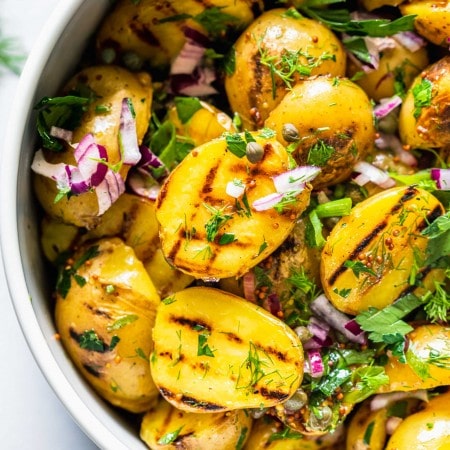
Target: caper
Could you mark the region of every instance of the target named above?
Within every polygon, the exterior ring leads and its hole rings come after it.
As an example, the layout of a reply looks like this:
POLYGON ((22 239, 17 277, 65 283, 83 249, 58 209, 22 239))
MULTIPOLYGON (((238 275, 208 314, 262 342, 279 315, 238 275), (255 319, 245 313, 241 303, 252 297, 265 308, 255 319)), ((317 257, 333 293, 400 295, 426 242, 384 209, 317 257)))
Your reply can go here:
POLYGON ((312 337, 312 333, 304 326, 298 326, 294 330, 302 343, 303 343, 307 341, 312 337))
POLYGON ((330 424, 332 420, 333 416, 333 412, 329 406, 324 406, 320 408, 319 407, 317 413, 319 416, 318 418, 316 414, 315 415, 312 411, 309 418, 309 426, 312 430, 321 431, 325 430, 330 424))
POLYGON ((306 404, 308 399, 307 395, 304 391, 303 389, 298 389, 294 394, 293 396, 289 398, 285 403, 284 401, 284 405, 286 412, 294 412, 300 410, 306 404))
POLYGON ((262 160, 264 155, 264 151, 263 147, 259 144, 255 142, 251 141, 253 142, 248 142, 246 146, 246 155, 248 160, 252 163, 256 163, 262 160))
POLYGON ((101 57, 102 61, 106 64, 110 64, 113 63, 116 58, 116 51, 112 48, 104 48, 101 53, 101 57))
POLYGON ((125 66, 132 71, 139 70, 142 68, 143 62, 142 58, 137 54, 134 52, 128 51, 130 52, 126 52, 122 55, 122 59, 125 66))
POLYGON ((297 128, 291 123, 287 123, 283 125, 282 130, 282 135, 284 140, 288 142, 295 142, 299 140, 299 133, 297 128))

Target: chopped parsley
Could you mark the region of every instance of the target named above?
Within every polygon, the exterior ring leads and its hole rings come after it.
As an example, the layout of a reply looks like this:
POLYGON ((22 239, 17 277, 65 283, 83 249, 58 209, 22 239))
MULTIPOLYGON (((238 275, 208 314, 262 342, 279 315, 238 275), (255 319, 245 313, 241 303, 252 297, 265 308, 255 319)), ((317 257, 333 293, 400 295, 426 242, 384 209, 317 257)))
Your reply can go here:
POLYGON ((135 314, 130 314, 120 318, 115 321, 110 325, 108 325, 107 330, 109 332, 117 330, 122 328, 129 324, 130 324, 138 320, 139 316, 135 314))
POLYGON ((247 144, 250 142, 255 142, 255 140, 250 132, 246 131, 244 133, 244 137, 239 133, 226 133, 225 138, 227 145, 227 149, 236 156, 240 158, 246 156, 247 152, 247 144))
POLYGON ((373 422, 372 420, 368 425, 364 433, 363 439, 363 443, 367 446, 370 446, 370 443, 374 428, 375 424, 374 420, 373 422))
POLYGON ((157 444, 162 445, 168 445, 174 442, 178 437, 181 431, 184 426, 181 426, 181 427, 174 431, 168 432, 161 437, 157 442, 157 444))
POLYGON ((203 333, 198 335, 198 341, 197 356, 203 356, 214 357, 214 355, 213 351, 209 346, 207 342, 208 340, 208 335, 203 333))
POLYGON ((359 278, 360 274, 365 273, 372 276, 376 276, 376 274, 372 269, 368 267, 360 261, 356 261, 347 260, 344 264, 345 267, 350 268, 356 277, 359 278))
POLYGON ((203 204, 212 215, 206 224, 205 223, 206 237, 208 242, 213 242, 218 234, 220 228, 228 221, 232 218, 232 214, 224 214, 224 208, 220 209, 215 208, 205 203, 203 204))
POLYGON ((413 116, 417 119, 420 115, 422 111, 422 108, 427 107, 431 105, 433 84, 432 82, 425 78, 423 78, 420 83, 414 86, 412 90, 414 101, 414 106, 415 108, 413 112, 413 116))
POLYGON ((203 108, 203 107, 200 101, 197 97, 175 97, 174 100, 175 105, 178 116, 182 124, 184 124, 188 122, 196 112, 203 108))
POLYGON ((102 341, 94 330, 87 330, 83 332, 78 341, 80 348, 98 352, 102 352, 114 349, 120 340, 118 336, 114 335, 111 340, 109 346, 102 341))
POLYGON ((320 167, 326 165, 328 161, 331 157, 335 151, 334 147, 325 143, 323 140, 320 139, 310 148, 307 159, 307 163, 313 165, 320 167))

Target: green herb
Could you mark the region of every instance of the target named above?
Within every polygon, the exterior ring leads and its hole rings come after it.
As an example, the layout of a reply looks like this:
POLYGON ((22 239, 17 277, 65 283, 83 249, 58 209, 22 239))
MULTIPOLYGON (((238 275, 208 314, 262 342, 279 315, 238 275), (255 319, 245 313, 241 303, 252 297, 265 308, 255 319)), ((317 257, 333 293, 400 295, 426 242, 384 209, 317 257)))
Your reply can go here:
POLYGON ((206 237, 208 242, 213 242, 218 233, 220 228, 228 221, 232 218, 232 214, 224 214, 224 208, 220 209, 215 208, 205 203, 203 204, 212 215, 211 217, 205 225, 206 237))
POLYGON ((107 286, 106 284, 105 290, 107 294, 112 294, 114 293, 116 289, 114 285, 108 284, 107 286))
POLYGON ((64 298, 66 297, 70 289, 72 276, 80 287, 85 286, 86 280, 75 272, 87 261, 99 255, 98 246, 91 246, 71 267, 67 268, 64 267, 60 270, 56 284, 56 289, 59 294, 64 298))
POLYGON ((345 394, 344 399, 345 402, 356 403, 360 402, 377 392, 380 387, 389 383, 389 378, 385 371, 384 367, 378 366, 367 366, 365 367, 359 367, 353 371, 351 378, 353 388, 345 394))
POLYGON ((326 376, 322 378, 318 385, 317 389, 321 392, 327 397, 332 395, 337 388, 341 386, 345 383, 351 378, 352 374, 352 370, 345 368, 335 368, 326 376))
POLYGON ((318 294, 318 288, 315 282, 309 278, 303 267, 299 269, 292 268, 289 276, 286 281, 310 300, 314 299, 318 294))
POLYGON ((284 194, 281 199, 278 203, 274 205, 274 209, 279 213, 283 213, 285 209, 297 203, 297 196, 299 193, 299 191, 291 191, 284 193, 284 194))
POLYGON ((162 303, 165 305, 170 305, 172 303, 176 302, 176 300, 175 296, 170 296, 172 297, 167 297, 162 300, 162 303))
POLYGON ((322 248, 325 244, 325 240, 323 236, 323 226, 321 221, 319 218, 315 209, 313 209, 307 217, 308 219, 306 222, 306 231, 305 236, 308 246, 313 248, 315 247, 322 248))
POLYGON ((413 348, 409 347, 406 352, 405 357, 406 357, 406 361, 410 367, 422 380, 426 380, 430 377, 429 370, 429 366, 420 356, 415 353, 413 348))
POLYGON ((294 430, 287 426, 285 426, 281 432, 276 432, 271 434, 269 437, 268 441, 269 443, 277 440, 292 439, 302 439, 304 438, 302 434, 301 433, 294 430))
POLYGON ((363 37, 356 36, 352 36, 342 40, 346 50, 353 54, 361 61, 367 64, 372 65, 372 60, 371 55, 368 49, 365 41, 363 37))
POLYGON ((18 75, 20 74, 22 64, 26 57, 19 52, 17 43, 14 39, 1 36, 0 33, 0 65, 10 71, 18 75))
POLYGON ((237 444, 236 442, 235 450, 242 450, 246 440, 247 434, 249 430, 247 427, 243 427, 241 430, 241 432, 237 444))
POLYGON ((265 238, 263 238, 264 240, 262 244, 260 246, 258 252, 258 257, 268 246, 267 241, 266 243, 265 238))
POLYGON ((136 348, 135 351, 137 356, 146 361, 150 360, 149 359, 142 348, 138 347, 140 348, 136 348))
POLYGON ((364 433, 363 440, 363 444, 370 446, 370 443, 374 428, 375 424, 375 422, 373 421, 369 423, 364 433))
POLYGON ((445 288, 445 284, 434 281, 434 288, 435 286, 434 292, 429 291, 422 297, 422 301, 425 303, 424 310, 430 322, 436 322, 440 321, 447 322, 448 320, 450 308, 450 295, 445 288))
POLYGON ((246 155, 246 151, 247 141, 238 133, 232 134, 228 133, 224 136, 227 144, 227 149, 236 156, 240 158, 244 157, 246 155))
POLYGON ((423 78, 420 83, 416 85, 412 88, 412 92, 414 100, 414 106, 415 108, 413 112, 413 116, 417 119, 420 115, 423 107, 431 106, 433 84, 429 79, 423 78))
POLYGON ((405 418, 407 415, 407 409, 408 405, 407 401, 398 401, 389 406, 387 413, 387 417, 396 417, 405 418))
POLYGON ((259 136, 262 138, 266 139, 270 139, 276 136, 276 132, 272 129, 267 127, 263 127, 263 128, 259 130, 259 136))
POLYGON ((334 288, 333 291, 335 293, 341 297, 343 298, 347 298, 350 294, 352 290, 351 288, 343 288, 339 290, 338 288, 334 288))
POLYGON ((334 147, 331 146, 325 143, 323 140, 320 139, 310 148, 307 159, 307 163, 313 165, 320 167, 326 165, 329 160, 335 151, 334 147))
POLYGON ((114 321, 112 325, 108 325, 107 330, 109 332, 117 330, 122 328, 129 324, 130 324, 138 320, 139 316, 135 314, 129 314, 114 321))
POLYGON ((102 352, 105 350, 105 345, 103 341, 98 337, 97 333, 93 330, 85 330, 79 339, 79 344, 80 348, 81 348, 93 351, 102 352))
POLYGON ((375 272, 360 261, 354 261, 348 260, 344 262, 344 267, 350 268, 356 277, 359 278, 360 273, 366 273, 372 276, 376 276, 375 272))
POLYGON ((219 239, 219 245, 226 245, 230 244, 235 241, 236 241, 236 238, 234 234, 232 233, 225 233, 221 235, 219 239))
POLYGON ((110 350, 114 349, 119 342, 120 342, 120 338, 116 335, 114 335, 111 340, 110 344, 109 345, 109 350, 110 350))
POLYGON ((203 107, 200 101, 197 97, 175 97, 174 100, 175 105, 178 116, 182 124, 184 124, 188 122, 196 112, 203 108, 203 107))
POLYGON ((178 437, 181 431, 184 426, 182 426, 176 430, 165 434, 158 440, 157 444, 162 445, 168 445, 174 442, 178 437))
POLYGON ((224 71, 227 76, 229 76, 233 75, 236 69, 236 50, 234 44, 225 55, 222 66, 224 71))
POLYGON ((208 338, 208 335, 204 334, 199 334, 198 337, 198 343, 197 356, 203 356, 214 357, 214 354, 207 342, 208 338))
POLYGON ((367 365, 372 363, 374 359, 375 355, 375 349, 358 350, 349 348, 340 349, 339 352, 345 361, 348 366, 365 364, 367 365))
POLYGON ((427 423, 426 424, 427 429, 432 430, 434 427, 434 423, 429 422, 427 423))
POLYGON ((348 197, 338 199, 334 200, 321 204, 317 205, 315 209, 318 218, 339 217, 349 215, 352 207, 352 200, 348 197))
POLYGON ((236 211, 239 216, 243 216, 244 215, 247 217, 251 217, 252 215, 251 209, 249 204, 248 199, 246 192, 245 191, 242 197, 240 202, 239 199, 236 199, 235 204, 236 211))
POLYGON ((434 220, 428 227, 423 230, 421 234, 428 238, 427 251, 426 249, 427 257, 425 263, 427 266, 435 263, 440 259, 447 258, 450 253, 450 210, 443 215, 434 220))

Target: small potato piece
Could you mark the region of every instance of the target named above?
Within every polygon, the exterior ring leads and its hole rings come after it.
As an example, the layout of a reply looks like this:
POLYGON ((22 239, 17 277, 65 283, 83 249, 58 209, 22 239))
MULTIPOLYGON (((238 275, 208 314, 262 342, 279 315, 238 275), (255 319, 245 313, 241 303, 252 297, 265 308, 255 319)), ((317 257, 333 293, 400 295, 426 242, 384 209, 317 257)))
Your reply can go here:
MULTIPOLYGON (((393 39, 392 40, 394 47, 384 49, 380 56, 379 66, 375 70, 365 73, 354 81, 367 93, 370 98, 376 101, 393 96, 396 93, 395 88, 395 83, 401 82, 407 90, 416 76, 428 65, 429 61, 427 49, 424 47, 412 52, 393 39)), ((352 78, 357 72, 361 73, 361 67, 350 60, 347 69, 348 78, 352 78)))
POLYGON ((450 56, 446 56, 428 67, 415 79, 401 106, 399 120, 399 131, 402 142, 414 148, 442 148, 450 145, 450 56))
POLYGON ((431 399, 422 411, 420 411, 405 418, 395 431, 386 446, 386 450, 410 450, 414 449, 427 450, 445 450, 450 448, 450 411, 449 407, 450 401, 450 393, 447 392, 431 399))
POLYGON ((183 136, 191 140, 195 147, 208 142, 213 139, 220 137, 225 132, 235 132, 237 131, 230 117, 226 114, 214 106, 201 100, 199 103, 200 108, 187 120, 183 120, 179 115, 177 111, 177 107, 173 106, 168 113, 168 118, 175 126, 177 135, 183 136))
MULTIPOLYGON (((321 270, 321 278, 325 294, 338 310, 355 315, 372 307, 381 309, 393 302, 411 287, 409 281, 413 270, 420 269, 417 262, 426 260, 427 237, 421 235, 420 231, 436 218, 445 212, 441 203, 427 191, 413 187, 395 187, 375 195, 356 205, 348 216, 341 218, 330 234, 322 251, 321 270)), ((441 277, 441 269, 433 269, 428 275, 441 277)))
POLYGON ((190 412, 218 412, 246 408, 270 407, 287 400, 298 388, 303 376, 303 352, 301 343, 295 333, 281 321, 263 309, 232 294, 208 287, 194 287, 183 290, 164 300, 158 309, 155 326, 153 330, 154 350, 151 360, 151 371, 153 379, 163 396, 177 408, 190 412))
POLYGON ((446 0, 411 0, 400 5, 400 10, 403 15, 416 15, 414 22, 415 28, 417 32, 431 42, 437 45, 448 47, 448 38, 450 35, 450 3, 446 0))
POLYGON ((144 416, 141 424, 140 437, 151 449, 158 450, 182 449, 187 450, 234 450, 242 448, 249 434, 252 424, 251 416, 243 410, 220 413, 205 413, 201 414, 185 412, 176 409, 166 401, 162 399, 157 405, 149 410, 144 416), (169 438, 176 433, 174 440, 169 438))
POLYGON ((64 252, 69 250, 77 239, 79 234, 79 229, 73 225, 64 224, 49 217, 50 216, 45 216, 41 222, 41 247, 45 256, 50 262, 55 263, 60 255, 64 252))
POLYGON ((215 39, 217 32, 223 38, 222 32, 227 29, 241 29, 248 25, 254 18, 254 12, 263 9, 262 1, 234 0, 210 0, 206 2, 200 2, 193 0, 144 0, 140 1, 120 0, 111 13, 107 15, 97 34, 96 44, 99 57, 103 62, 109 63, 124 64, 132 69, 140 68, 144 63, 158 69, 169 65, 178 54, 187 40, 186 35, 186 27, 215 39), (209 26, 211 22, 211 13, 214 24, 219 21, 222 27, 209 26), (215 10, 218 21, 214 19, 215 10), (169 20, 178 17, 178 20, 169 20))
POLYGON ((411 391, 421 389, 429 389, 439 386, 450 385, 450 370, 446 367, 441 367, 432 363, 431 356, 448 358, 450 355, 449 348, 450 336, 450 328, 442 325, 434 324, 420 325, 407 335, 408 340, 407 363, 402 363, 394 356, 390 355, 388 362, 385 366, 385 370, 390 380, 389 384, 382 386, 380 391, 384 392, 399 391, 411 391), (423 371, 422 377, 416 373, 408 362, 409 358, 413 358, 416 363, 423 371))
MULTIPOLYGON (((130 98, 135 111, 138 143, 140 143, 147 129, 150 116, 152 99, 152 91, 150 75, 144 73, 134 74, 122 68, 113 66, 94 66, 82 70, 69 81, 63 90, 63 94, 75 89, 80 83, 93 91, 97 97, 89 106, 88 110, 83 114, 81 125, 74 130, 72 142, 77 144, 87 134, 92 133, 96 143, 105 147, 108 155, 108 163, 114 165, 120 163, 121 157, 118 137, 119 133, 121 109, 123 98, 130 98), (102 113, 95 112, 98 106, 105 106, 109 108, 108 112, 102 113)), ((98 201, 95 191, 69 197, 64 197, 55 203, 55 197, 59 194, 54 180, 37 174, 34 178, 34 186, 37 197, 46 212, 51 216, 66 223, 75 225, 79 227, 93 228, 99 220, 98 211, 98 201)), ((43 152, 47 161, 54 164, 61 163, 76 165, 72 147, 67 145, 65 151, 60 152, 48 151, 43 152)), ((125 179, 129 166, 123 164, 120 173, 125 179)))
POLYGON ((387 411, 385 408, 374 411, 371 411, 370 400, 361 404, 349 422, 348 427, 346 445, 346 450, 358 450, 362 449, 379 450, 383 450, 385 443, 387 434, 386 431, 387 411), (370 432, 367 431, 371 428, 370 432))
POLYGON ((162 187, 156 205, 156 214, 161 227, 160 234, 163 252, 168 261, 176 268, 197 278, 212 279, 240 276, 261 261, 281 244, 295 226, 295 218, 308 206, 310 193, 309 185, 297 196, 295 200, 280 212, 273 208, 257 212, 252 206, 254 201, 276 192, 272 178, 287 171, 289 162, 286 150, 275 138, 266 138, 254 132, 253 137, 264 150, 263 159, 256 163, 250 163, 246 156, 240 158, 228 150, 226 138, 215 139, 193 150, 172 172, 162 187), (227 184, 239 179, 244 185, 249 208, 245 206, 244 196, 237 199, 226 193, 227 184))
POLYGON ((279 104, 270 114, 264 125, 275 130, 280 141, 285 146, 289 144, 283 137, 283 125, 292 123, 298 131, 299 139, 297 147, 293 155, 299 165, 314 165, 322 167, 322 172, 311 182, 315 188, 319 188, 338 183, 348 178, 351 174, 355 163, 364 157, 373 146, 375 131, 373 120, 372 106, 366 94, 359 86, 347 79, 341 79, 324 76, 317 76, 304 81, 296 85, 284 97, 279 104))
POLYGON ((232 111, 239 113, 247 129, 260 129, 268 115, 282 99, 290 87, 300 80, 317 74, 329 74, 333 76, 343 76, 345 72, 346 57, 342 45, 333 32, 317 21, 288 13, 287 9, 277 8, 264 13, 253 22, 242 34, 235 44, 235 71, 225 77, 225 88, 232 111), (292 70, 292 66, 297 66, 298 70, 286 77, 286 73, 292 70))
POLYGON ((65 274, 65 284, 70 280, 70 287, 66 295, 60 289, 57 296, 55 312, 56 326, 62 342, 70 357, 83 376, 102 397, 114 405, 135 413, 147 411, 158 397, 158 391, 151 377, 148 360, 152 347, 151 331, 153 327, 157 307, 160 301, 157 293, 141 262, 136 257, 132 249, 116 238, 102 240, 81 248, 74 258, 74 262, 69 272, 65 274))

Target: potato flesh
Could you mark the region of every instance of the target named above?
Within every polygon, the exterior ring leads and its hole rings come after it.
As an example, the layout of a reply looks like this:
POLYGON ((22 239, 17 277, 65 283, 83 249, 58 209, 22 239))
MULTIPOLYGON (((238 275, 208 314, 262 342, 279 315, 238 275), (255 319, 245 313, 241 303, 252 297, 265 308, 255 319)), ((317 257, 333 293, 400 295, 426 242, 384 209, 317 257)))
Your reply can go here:
POLYGON ((179 292, 161 303, 153 332, 154 350, 151 360, 151 369, 153 380, 168 401, 181 410, 195 412, 216 412, 247 408, 255 408, 273 406, 287 399, 294 394, 301 381, 303 373, 303 353, 301 344, 294 332, 281 321, 257 306, 240 298, 216 289, 204 287, 193 287, 179 292), (206 344, 213 356, 204 354, 206 344))
MULTIPOLYGON (((409 281, 413 268, 417 267, 418 261, 425 260, 425 252, 428 238, 420 235, 420 231, 433 219, 443 214, 444 208, 437 199, 426 191, 413 187, 395 187, 373 196, 355 206, 350 214, 342 218, 331 232, 322 251, 321 270, 321 279, 325 294, 335 307, 343 312, 355 315, 372 307, 381 309, 390 304, 410 287, 409 281), (363 265, 365 272, 356 273, 350 266, 358 263, 363 265)), ((440 276, 440 271, 436 271, 436 277, 440 276)))
POLYGON ((213 279, 240 276, 261 261, 281 244, 293 228, 297 215, 305 209, 309 202, 310 189, 308 186, 298 195, 295 203, 280 214, 273 208, 263 211, 256 211, 251 206, 254 201, 275 192, 272 177, 288 171, 288 155, 284 147, 273 138, 267 139, 255 134, 255 140, 265 148, 264 159, 256 164, 249 163, 246 157, 240 158, 228 151, 225 138, 216 139, 193 150, 173 171, 162 187, 156 205, 156 214, 161 227, 160 234, 163 253, 174 267, 197 278, 204 279, 213 279), (240 213, 236 210, 236 199, 226 193, 226 185, 237 178, 245 184, 251 215, 240 213), (231 217, 220 229, 215 239, 210 241, 205 227, 213 215, 208 206, 222 211, 231 217), (225 233, 233 235, 236 240, 226 245, 220 245, 220 238, 225 233))
POLYGON ((249 414, 242 410, 238 410, 224 413, 207 413, 199 414, 186 412, 176 409, 163 399, 145 414, 141 423, 140 436, 151 449, 173 449, 181 447, 186 450, 212 449, 229 450, 234 450, 244 443, 250 432, 252 420, 249 414), (178 430, 180 431, 175 441, 169 444, 161 444, 165 436, 178 430))

